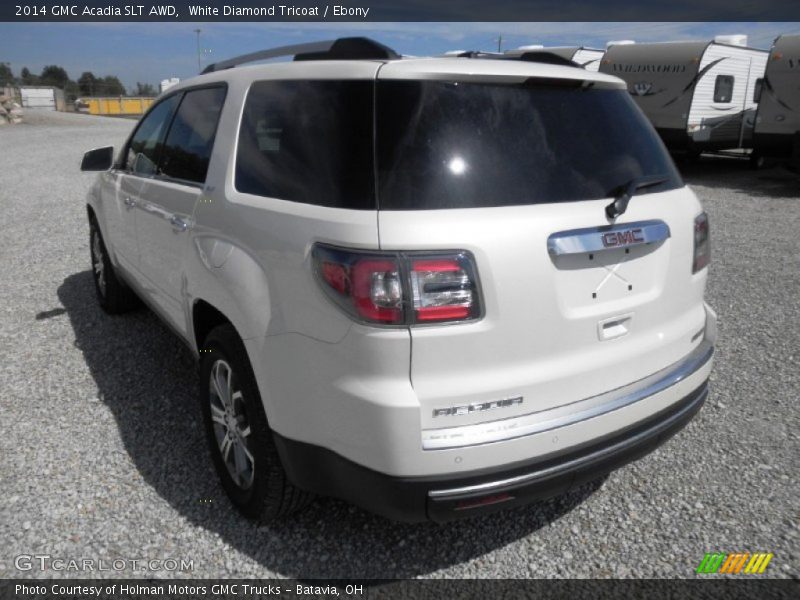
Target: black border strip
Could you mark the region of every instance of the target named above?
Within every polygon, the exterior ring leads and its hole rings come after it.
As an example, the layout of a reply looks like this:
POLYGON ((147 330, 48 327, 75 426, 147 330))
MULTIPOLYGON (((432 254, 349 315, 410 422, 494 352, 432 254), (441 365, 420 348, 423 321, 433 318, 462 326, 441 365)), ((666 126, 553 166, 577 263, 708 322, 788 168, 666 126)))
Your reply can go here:
POLYGON ((0 3, 0 21, 21 22, 78 22, 82 21, 163 22, 287 21, 330 22, 435 22, 439 21, 460 22, 479 21, 502 22, 539 21, 711 21, 720 22, 773 21, 800 21, 800 3, 792 0, 761 0, 757 2, 721 2, 714 0, 572 0, 436 0, 341 0, 329 4, 307 0, 271 3, 267 0, 147 0, 143 2, 127 0, 30 0, 9 0, 0 3), (189 10, 190 5, 217 8, 217 15, 192 16, 189 10), (226 5, 244 9, 258 8, 262 14, 250 15, 225 10, 226 5), (83 10, 87 7, 99 10, 99 14, 88 14, 83 10), (48 8, 45 12, 30 9, 48 8), (125 7, 140 7, 130 11, 125 7), (289 11, 288 6, 299 10, 289 11), (68 8, 65 14, 61 7, 68 8))

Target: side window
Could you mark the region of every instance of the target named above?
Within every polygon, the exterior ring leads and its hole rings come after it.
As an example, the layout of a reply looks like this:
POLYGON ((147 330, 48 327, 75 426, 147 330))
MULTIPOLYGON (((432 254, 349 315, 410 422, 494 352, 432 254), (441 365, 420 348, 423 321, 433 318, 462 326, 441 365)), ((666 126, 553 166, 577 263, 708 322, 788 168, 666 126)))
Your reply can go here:
POLYGON ((373 143, 373 104, 374 82, 365 80, 314 80, 310 81, 264 81, 254 83, 248 94, 241 123, 236 162, 235 185, 239 192, 329 207, 353 209, 375 209, 373 143))
POLYGON ((731 102, 734 83, 734 77, 729 75, 718 75, 715 82, 714 95, 713 102, 720 103, 727 103, 731 102))
POLYGON ((180 95, 174 95, 164 100, 154 107, 140 123, 129 144, 125 158, 124 168, 135 174, 147 176, 155 174, 161 148, 161 142, 177 105, 180 95))
POLYGON ((159 166, 159 174, 172 178, 199 183, 205 181, 218 122, 226 93, 225 87, 215 87, 186 92, 167 135, 159 166))
POLYGON ((759 103, 761 97, 763 86, 763 78, 758 78, 755 83, 754 91, 753 96, 753 103, 759 103))

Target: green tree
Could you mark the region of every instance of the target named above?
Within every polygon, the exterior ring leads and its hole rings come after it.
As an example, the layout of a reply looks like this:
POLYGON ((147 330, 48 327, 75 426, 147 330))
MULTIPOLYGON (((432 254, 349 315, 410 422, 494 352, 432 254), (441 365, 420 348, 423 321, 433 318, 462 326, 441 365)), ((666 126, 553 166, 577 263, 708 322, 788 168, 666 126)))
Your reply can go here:
POLYGON ((69 77, 66 71, 62 67, 55 65, 48 65, 43 68, 39 80, 39 85, 52 86, 64 89, 69 80, 69 77))
POLYGON ((148 83, 143 83, 137 82, 136 87, 133 91, 133 95, 138 96, 149 97, 153 97, 157 95, 155 88, 152 84, 148 83))
POLYGON ((81 96, 92 96, 96 95, 96 90, 98 79, 94 76, 92 72, 83 72, 77 82, 81 96))
POLYGON ((38 82, 38 77, 30 72, 30 71, 27 67, 23 67, 20 73, 20 80, 23 85, 36 85, 38 82))
POLYGON ((99 89, 94 93, 109 96, 122 96, 126 94, 126 91, 124 86, 116 76, 109 75, 102 78, 97 81, 97 85, 99 89))
POLYGON ((9 64, 10 63, 0 62, 0 86, 13 85, 15 82, 15 78, 9 64))

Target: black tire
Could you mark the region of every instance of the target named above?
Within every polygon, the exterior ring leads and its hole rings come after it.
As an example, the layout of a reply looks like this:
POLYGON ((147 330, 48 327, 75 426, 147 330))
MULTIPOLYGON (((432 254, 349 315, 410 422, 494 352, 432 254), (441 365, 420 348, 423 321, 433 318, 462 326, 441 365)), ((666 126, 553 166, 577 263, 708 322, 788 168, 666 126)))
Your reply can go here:
POLYGON ((98 300, 101 307, 107 314, 122 314, 140 306, 140 300, 136 295, 116 274, 98 225, 94 218, 90 217, 89 221, 90 227, 90 241, 91 269, 98 300))
POLYGON ((760 153, 756 151, 752 151, 749 157, 749 163, 752 170, 758 170, 763 169, 766 165, 766 160, 764 156, 760 153))
POLYGON ((690 165, 694 165, 699 163, 701 159, 702 151, 692 148, 687 150, 683 157, 685 163, 690 165))
POLYGON ((312 494, 297 488, 290 482, 282 466, 265 413, 253 372, 244 345, 233 327, 228 324, 215 327, 207 337, 200 353, 200 399, 209 447, 214 465, 226 494, 244 516, 262 523, 273 521, 305 507, 313 498, 312 494), (224 364, 230 367, 232 404, 237 405, 226 418, 232 419, 227 427, 212 420, 212 400, 215 404, 217 419, 220 415, 219 406, 227 410, 226 405, 212 389, 212 370, 221 361, 220 372, 225 372, 224 364), (243 427, 249 430, 248 434, 228 444, 228 457, 238 451, 249 455, 252 460, 252 468, 233 473, 238 467, 226 465, 219 436, 233 427, 243 427))

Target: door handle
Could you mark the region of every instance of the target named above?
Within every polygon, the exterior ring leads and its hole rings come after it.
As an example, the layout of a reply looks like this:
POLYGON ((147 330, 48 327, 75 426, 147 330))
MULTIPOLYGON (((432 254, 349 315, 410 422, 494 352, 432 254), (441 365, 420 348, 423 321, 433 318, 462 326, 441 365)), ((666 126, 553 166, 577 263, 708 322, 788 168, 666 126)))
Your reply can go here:
POLYGON ((125 205, 128 210, 132 209, 136 207, 136 201, 128 197, 127 196, 124 200, 125 205))
POLYGON ((179 232, 184 232, 188 230, 190 226, 188 221, 176 215, 172 215, 169 221, 174 231, 179 232))

